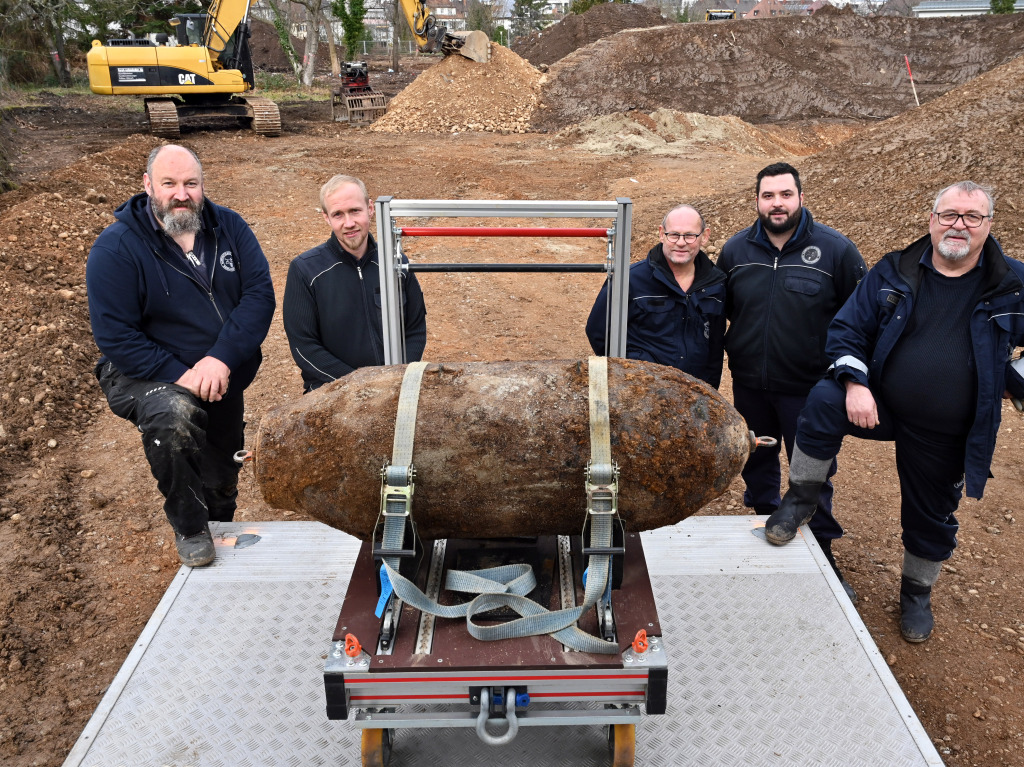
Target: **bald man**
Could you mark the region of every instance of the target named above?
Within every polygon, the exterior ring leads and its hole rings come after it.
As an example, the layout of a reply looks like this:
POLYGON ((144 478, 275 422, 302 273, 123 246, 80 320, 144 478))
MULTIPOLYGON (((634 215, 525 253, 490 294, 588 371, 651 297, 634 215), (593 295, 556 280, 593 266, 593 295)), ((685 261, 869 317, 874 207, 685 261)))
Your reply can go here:
MULTIPOLYGON (((645 260, 632 265, 630 269, 626 356, 674 367, 706 382, 717 389, 721 380, 724 353, 726 277, 711 261, 703 250, 709 239, 709 230, 701 214, 693 206, 681 205, 669 211, 658 228, 659 243, 650 250, 645 260)), ((586 333, 595 354, 606 355, 608 285, 606 281, 596 300, 586 326, 586 333)))
POLYGON ((267 333, 276 306, 267 260, 250 228, 238 214, 205 199, 202 164, 190 149, 168 144, 152 151, 143 178, 144 190, 116 209, 114 222, 96 240, 87 260, 86 279, 93 334, 101 355, 95 371, 112 412, 134 424, 141 433, 145 454, 164 500, 164 511, 175 534, 176 548, 183 564, 193 567, 209 564, 216 556, 208 521, 232 521, 236 506, 238 465, 232 457, 244 444, 244 390, 252 382, 262 359, 260 346, 267 333))

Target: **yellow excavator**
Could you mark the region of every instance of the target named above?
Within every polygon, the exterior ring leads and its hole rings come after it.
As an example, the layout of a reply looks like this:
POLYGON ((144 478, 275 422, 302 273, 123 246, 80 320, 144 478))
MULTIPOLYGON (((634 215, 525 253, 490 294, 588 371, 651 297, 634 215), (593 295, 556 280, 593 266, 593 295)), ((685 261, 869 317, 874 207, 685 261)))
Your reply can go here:
POLYGON ((279 108, 270 99, 245 95, 254 88, 253 66, 249 45, 249 10, 251 0, 214 0, 207 14, 177 14, 170 22, 176 33, 173 45, 166 34, 157 35, 157 42, 134 38, 108 40, 105 46, 95 39, 87 59, 91 91, 103 95, 143 95, 152 134, 169 138, 178 137, 180 123, 191 117, 214 117, 232 118, 265 136, 280 136, 281 126, 279 108))
POLYGON ((449 30, 444 26, 437 23, 436 19, 422 0, 400 0, 403 13, 421 52, 432 52, 439 51, 446 56, 456 53, 468 59, 485 64, 491 59, 490 42, 486 34, 481 31, 458 32, 449 30))

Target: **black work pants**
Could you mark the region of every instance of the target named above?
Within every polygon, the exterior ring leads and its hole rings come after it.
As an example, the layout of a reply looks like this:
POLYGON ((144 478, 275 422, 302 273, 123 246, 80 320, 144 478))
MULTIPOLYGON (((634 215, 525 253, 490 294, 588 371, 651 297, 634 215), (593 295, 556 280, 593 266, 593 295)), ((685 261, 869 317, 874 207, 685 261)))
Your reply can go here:
POLYGON ((241 395, 216 402, 204 402, 182 387, 172 384, 130 378, 122 374, 109 361, 97 366, 95 372, 112 412, 136 425, 142 436, 144 451, 161 493, 165 497, 164 511, 173 529, 181 535, 191 535, 201 531, 208 521, 232 521, 236 507, 238 471, 241 466, 234 461, 234 453, 244 445, 244 401, 241 395))
POLYGON ((846 435, 877 441, 894 441, 897 473, 900 480, 902 537, 904 546, 911 554, 930 561, 944 561, 950 557, 957 544, 958 523, 955 514, 963 494, 966 438, 942 434, 903 422, 885 407, 876 393, 875 398, 880 424, 872 429, 859 428, 847 418, 845 386, 831 379, 824 379, 813 388, 798 421, 796 444, 806 455, 823 460, 836 457, 846 435))
MULTIPOLYGON (((807 398, 803 395, 786 394, 745 387, 733 382, 734 405, 756 435, 776 438, 777 444, 773 447, 760 447, 752 452, 741 473, 745 484, 744 505, 753 508, 757 515, 771 515, 780 506, 781 466, 780 461, 781 449, 785 447, 787 458, 791 459, 798 418, 807 398)), ((828 478, 823 484, 819 493, 817 509, 809 524, 814 537, 820 541, 842 537, 842 528, 833 515, 833 485, 828 478)), ((837 472, 837 464, 834 459, 827 475, 830 479, 837 472)))

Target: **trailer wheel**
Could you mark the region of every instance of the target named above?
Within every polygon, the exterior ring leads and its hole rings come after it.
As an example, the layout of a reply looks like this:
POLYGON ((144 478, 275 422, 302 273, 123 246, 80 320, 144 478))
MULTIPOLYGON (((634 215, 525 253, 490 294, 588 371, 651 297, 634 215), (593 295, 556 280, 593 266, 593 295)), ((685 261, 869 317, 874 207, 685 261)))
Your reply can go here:
POLYGON ((392 749, 392 731, 388 729, 364 729, 362 733, 361 748, 361 755, 362 767, 389 767, 392 749))
POLYGON ((635 725, 624 724, 622 725, 610 725, 608 735, 608 742, 612 757, 611 767, 633 767, 635 760, 635 725))

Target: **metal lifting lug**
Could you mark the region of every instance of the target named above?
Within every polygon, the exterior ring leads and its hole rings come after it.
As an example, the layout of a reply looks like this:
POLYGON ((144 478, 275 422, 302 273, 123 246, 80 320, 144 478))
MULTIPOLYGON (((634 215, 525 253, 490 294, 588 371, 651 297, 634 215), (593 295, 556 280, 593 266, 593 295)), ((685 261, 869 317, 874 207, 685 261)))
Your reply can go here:
POLYGON ((617 464, 612 463, 610 467, 606 465, 595 467, 588 463, 585 472, 585 486, 587 497, 587 506, 588 514, 598 514, 618 516, 618 488, 619 470, 617 464))

